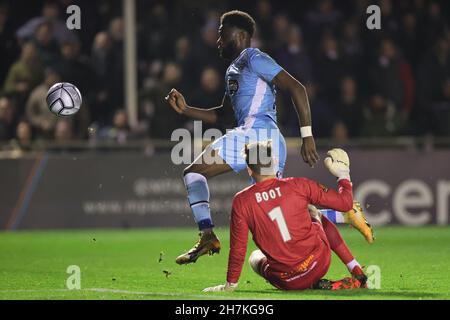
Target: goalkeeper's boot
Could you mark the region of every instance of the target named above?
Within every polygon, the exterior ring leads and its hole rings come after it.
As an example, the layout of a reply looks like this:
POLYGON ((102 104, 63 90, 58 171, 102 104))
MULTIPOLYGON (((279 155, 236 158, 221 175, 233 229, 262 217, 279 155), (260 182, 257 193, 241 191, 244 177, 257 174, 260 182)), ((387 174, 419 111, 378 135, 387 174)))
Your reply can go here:
POLYGON ((367 284, 367 277, 362 268, 358 265, 354 267, 351 272, 352 276, 352 278, 357 279, 360 283, 361 284, 360 286, 361 288, 365 288, 367 287, 366 282, 367 284))
POLYGON ((325 279, 321 279, 313 285, 313 289, 328 290, 333 290, 331 291, 340 290, 366 288, 367 277, 363 274, 364 275, 360 275, 351 277, 347 277, 343 279, 334 281, 325 279))
POLYGON ((210 233, 206 233, 202 232, 199 234, 200 238, 199 239, 192 249, 176 258, 176 263, 181 265, 182 264, 186 264, 195 262, 201 256, 207 254, 212 255, 215 253, 219 253, 221 246, 220 241, 216 235, 211 231, 210 233))
POLYGON ((343 214, 346 222, 358 230, 364 237, 369 244, 373 243, 375 239, 371 225, 367 221, 364 215, 363 209, 358 201, 354 201, 352 210, 348 211, 343 214))

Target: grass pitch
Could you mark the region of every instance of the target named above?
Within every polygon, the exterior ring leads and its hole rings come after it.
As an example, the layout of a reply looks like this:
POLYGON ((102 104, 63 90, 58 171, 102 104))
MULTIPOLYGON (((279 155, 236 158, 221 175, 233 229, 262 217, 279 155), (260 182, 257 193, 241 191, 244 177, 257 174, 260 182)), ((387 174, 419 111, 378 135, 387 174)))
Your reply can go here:
MULTIPOLYGON (((192 229, 101 230, 26 232, 0 232, 0 299, 450 299, 450 228, 436 227, 411 228, 397 227, 376 228, 377 241, 372 245, 368 245, 357 231, 345 227, 340 230, 357 259, 365 266, 378 265, 381 270, 381 288, 377 290, 361 290, 330 292, 309 290, 301 292, 281 292, 253 273, 247 262, 244 266, 238 290, 233 293, 201 293, 202 288, 224 283, 229 249, 228 229, 217 228, 216 232, 222 241, 222 252, 218 255, 201 257, 195 264, 180 266, 173 262, 176 256, 191 246, 196 239, 196 231, 192 229), (70 275, 66 271, 69 265, 78 265, 81 271, 81 290, 67 290, 66 281, 70 275)), ((348 275, 345 267, 334 254, 327 278, 335 279, 348 275)), ((250 247, 246 256, 256 247, 249 239, 250 247)))

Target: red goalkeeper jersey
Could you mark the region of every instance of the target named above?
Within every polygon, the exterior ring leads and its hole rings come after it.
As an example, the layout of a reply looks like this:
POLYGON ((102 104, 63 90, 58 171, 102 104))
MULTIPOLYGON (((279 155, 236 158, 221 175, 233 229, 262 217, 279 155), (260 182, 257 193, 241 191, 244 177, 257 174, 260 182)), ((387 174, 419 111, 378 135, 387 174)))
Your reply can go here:
POLYGON ((329 189, 314 181, 304 178, 292 178, 278 179, 274 178, 258 183, 243 190, 234 197, 231 216, 230 237, 230 250, 228 266, 227 281, 234 283, 238 282, 245 258, 248 239, 248 230, 252 233, 254 242, 267 258, 272 269, 281 272, 289 272, 293 270, 322 244, 324 240, 311 220, 307 205, 314 204, 344 212, 350 210, 353 204, 352 191, 352 184, 347 180, 339 180, 339 191, 329 189))

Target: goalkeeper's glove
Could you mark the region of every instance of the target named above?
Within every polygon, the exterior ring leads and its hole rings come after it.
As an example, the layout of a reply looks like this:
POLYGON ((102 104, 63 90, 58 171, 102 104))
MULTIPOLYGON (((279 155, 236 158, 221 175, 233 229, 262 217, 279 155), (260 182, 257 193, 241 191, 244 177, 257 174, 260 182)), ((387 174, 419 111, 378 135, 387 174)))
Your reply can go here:
POLYGON ((350 167, 349 169, 350 163, 349 158, 347 154, 343 149, 336 148, 327 152, 328 157, 324 158, 324 163, 326 167, 330 172, 330 173, 338 178, 338 181, 342 179, 346 179, 350 181, 350 167))
POLYGON ((226 282, 226 284, 219 285, 212 287, 210 287, 203 289, 203 292, 218 292, 222 291, 231 292, 235 290, 237 288, 238 284, 239 283, 232 283, 226 282))

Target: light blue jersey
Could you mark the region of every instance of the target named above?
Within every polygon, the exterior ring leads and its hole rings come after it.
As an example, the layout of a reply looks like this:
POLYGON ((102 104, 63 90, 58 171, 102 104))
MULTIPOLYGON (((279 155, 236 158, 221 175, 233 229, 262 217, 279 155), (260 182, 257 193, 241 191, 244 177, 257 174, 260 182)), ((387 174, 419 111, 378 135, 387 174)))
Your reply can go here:
POLYGON ((277 164, 277 175, 281 177, 284 169, 286 158, 286 147, 284 138, 278 129, 277 122, 275 99, 276 92, 274 85, 270 84, 273 79, 282 69, 271 57, 255 48, 246 48, 229 66, 225 75, 226 93, 229 97, 233 108, 238 126, 232 130, 228 131, 225 135, 213 142, 212 146, 232 169, 237 172, 245 169, 246 165, 243 152, 246 143, 258 141, 272 140, 273 155, 277 164))
POLYGON ((271 83, 273 79, 282 69, 270 56, 256 48, 246 48, 229 66, 225 75, 226 93, 229 97, 233 108, 238 126, 242 126, 246 128, 271 128, 276 127, 276 112, 275 97, 276 93, 275 88, 271 83))

